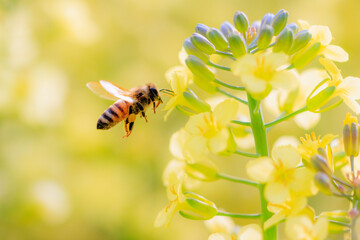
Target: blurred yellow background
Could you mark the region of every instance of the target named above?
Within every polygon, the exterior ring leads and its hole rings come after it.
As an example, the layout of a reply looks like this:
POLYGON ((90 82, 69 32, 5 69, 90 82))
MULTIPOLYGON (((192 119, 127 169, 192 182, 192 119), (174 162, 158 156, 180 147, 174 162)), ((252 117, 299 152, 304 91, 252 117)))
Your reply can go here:
MULTIPOLYGON (((96 131, 97 118, 112 102, 99 98, 86 88, 86 82, 102 79, 112 81, 126 88, 152 82, 161 88, 169 87, 163 75, 169 67, 178 64, 178 53, 185 38, 191 35, 197 22, 218 28, 223 21, 232 21, 233 13, 237 10, 245 11, 251 21, 258 20, 267 12, 275 13, 283 7, 290 13, 290 21, 304 19, 313 24, 328 25, 332 31, 335 44, 343 47, 350 55, 350 62, 340 64, 344 75, 360 76, 360 0, 271 0, 227 0, 149 0, 145 1, 127 0, 88 1, 78 0, 0 0, 0 239, 9 239, 207 239, 209 234, 202 223, 184 219, 177 215, 168 229, 155 229, 152 224, 158 212, 167 204, 166 194, 161 181, 162 172, 171 157, 168 150, 170 134, 185 125, 186 117, 175 111, 164 123, 164 112, 159 111, 156 115, 148 113, 149 123, 139 118, 129 139, 123 139, 122 125, 107 131, 96 131)), ((234 212, 257 212, 259 208, 258 192, 248 187, 221 181, 204 185, 199 192, 222 208, 234 212)), ((341 135, 342 121, 347 110, 344 106, 325 114, 315 131, 322 134, 327 132, 341 135)), ((244 160, 229 157, 218 162, 221 171, 244 177, 244 160)), ((346 208, 346 203, 332 197, 324 203, 322 196, 309 200, 319 211, 346 208)), ((290 122, 273 129, 270 134, 270 144, 283 134, 292 134, 298 137, 305 133, 290 122)))

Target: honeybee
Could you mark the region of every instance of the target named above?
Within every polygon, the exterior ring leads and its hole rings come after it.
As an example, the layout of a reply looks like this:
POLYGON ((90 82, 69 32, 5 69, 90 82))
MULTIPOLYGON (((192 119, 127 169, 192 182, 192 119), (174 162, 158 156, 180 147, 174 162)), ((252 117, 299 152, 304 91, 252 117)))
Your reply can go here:
POLYGON ((115 103, 110 106, 99 118, 97 124, 97 129, 107 130, 114 126, 125 119, 124 128, 126 135, 123 137, 128 137, 131 133, 133 129, 136 116, 140 113, 140 117, 142 117, 147 121, 147 117, 145 113, 146 109, 152 104, 154 113, 156 113, 156 109, 162 101, 159 92, 154 84, 150 83, 143 86, 137 87, 127 90, 107 81, 101 80, 100 81, 87 83, 87 87, 94 93, 103 98, 111 100, 115 100, 115 103))

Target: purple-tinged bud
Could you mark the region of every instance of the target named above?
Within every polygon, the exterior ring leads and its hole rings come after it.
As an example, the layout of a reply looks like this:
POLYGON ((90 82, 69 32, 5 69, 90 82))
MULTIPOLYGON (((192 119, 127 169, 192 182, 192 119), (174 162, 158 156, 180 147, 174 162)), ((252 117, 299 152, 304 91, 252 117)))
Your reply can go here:
POLYGON ((216 50, 214 45, 206 38, 202 35, 198 33, 194 33, 190 38, 192 44, 198 49, 206 54, 210 55, 214 53, 215 51, 216 50))
POLYGON ((263 49, 267 48, 270 44, 272 40, 273 35, 274 37, 274 32, 273 28, 269 25, 266 25, 260 29, 259 35, 257 41, 257 46, 259 49, 263 49))
POLYGON ((249 25, 249 21, 245 13, 244 13, 240 11, 236 11, 233 18, 234 25, 237 30, 241 33, 245 33, 248 29, 249 25))
POLYGON ((206 62, 208 62, 209 58, 209 56, 203 52, 193 45, 193 44, 190 39, 191 38, 188 38, 184 41, 183 46, 185 50, 188 55, 192 55, 197 57, 203 61, 206 62))
POLYGON ((295 39, 294 40, 293 45, 290 51, 290 54, 293 54, 297 52, 306 46, 310 41, 312 36, 310 32, 307 30, 302 30, 295 35, 295 39))
POLYGON ((270 13, 266 13, 268 14, 265 14, 261 21, 260 28, 260 29, 267 25, 270 25, 271 27, 271 24, 274 18, 274 14, 270 13))
POLYGON ((286 26, 286 27, 292 30, 294 34, 298 33, 299 28, 298 27, 296 23, 291 23, 286 26))
POLYGON ((274 30, 274 34, 275 36, 277 35, 283 30, 286 25, 288 18, 288 12, 283 9, 282 9, 275 15, 273 20, 272 22, 272 26, 274 30))
POLYGON ((228 39, 230 48, 232 52, 234 57, 237 58, 242 56, 246 54, 247 52, 247 47, 245 39, 244 40, 243 36, 236 32, 233 32, 229 37, 228 39))
POLYGON ((205 38, 206 36, 206 34, 209 29, 209 27, 207 25, 199 23, 200 24, 197 24, 195 28, 195 32, 196 32, 204 36, 205 38))
POLYGON ((288 53, 292 46, 294 38, 294 34, 292 30, 287 27, 285 28, 284 28, 278 36, 277 36, 275 44, 273 48, 273 52, 281 52, 288 53))
POLYGON ((332 195, 333 193, 332 185, 330 177, 326 174, 322 172, 317 172, 314 177, 314 181, 316 186, 318 187, 321 192, 327 195, 332 195))
POLYGON ((345 154, 348 156, 353 156, 355 157, 359 155, 360 145, 360 126, 359 126, 357 118, 353 116, 349 113, 348 112, 344 121, 343 134, 343 139, 345 154))
POLYGON ((223 34, 226 38, 229 38, 229 35, 234 32, 235 32, 235 28, 234 27, 230 22, 226 21, 222 24, 221 23, 220 29, 223 34))
POLYGON ((215 45, 216 49, 222 50, 226 50, 228 47, 228 42, 226 38, 222 33, 221 31, 215 28, 210 28, 207 33, 207 37, 210 41, 211 42, 215 45))
POLYGON ((311 157, 311 161, 313 168, 317 171, 322 172, 326 174, 331 178, 332 172, 328 164, 327 160, 323 157, 320 155, 318 154, 311 157))

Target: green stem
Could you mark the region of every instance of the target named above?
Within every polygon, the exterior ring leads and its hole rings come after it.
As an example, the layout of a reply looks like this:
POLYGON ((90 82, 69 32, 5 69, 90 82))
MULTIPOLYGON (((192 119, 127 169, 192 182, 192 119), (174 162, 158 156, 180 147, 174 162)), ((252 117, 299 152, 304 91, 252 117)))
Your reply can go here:
POLYGON ((237 120, 232 120, 232 124, 233 123, 244 126, 251 126, 251 123, 249 122, 245 122, 237 120))
POLYGON ((230 213, 222 211, 220 211, 216 214, 219 216, 227 216, 235 218, 252 218, 252 219, 256 218, 260 218, 261 216, 261 214, 242 214, 230 213))
MULTIPOLYGON (((268 156, 268 147, 266 131, 260 107, 258 101, 252 98, 250 94, 248 94, 248 103, 249 109, 255 143, 256 151, 261 156, 268 156), (253 110, 258 109, 255 111, 253 110)), ((262 213, 261 222, 263 227, 265 222, 274 214, 268 211, 267 207, 268 203, 264 195, 265 184, 260 184, 259 187, 261 203, 261 209, 262 213)), ((263 240, 277 240, 277 229, 276 225, 265 230, 263 230, 263 240)))
POLYGON ((218 173, 217 176, 222 179, 234 182, 245 184, 252 186, 258 187, 259 184, 253 181, 245 179, 240 178, 225 174, 221 173, 218 173))
POLYGON ((216 49, 215 54, 216 54, 224 56, 229 57, 234 60, 235 60, 237 59, 232 56, 234 55, 230 53, 217 50, 216 49))
POLYGON ((328 220, 328 222, 338 225, 343 226, 350 228, 351 228, 351 225, 346 223, 341 222, 333 220, 328 220))
POLYGON ((239 155, 253 158, 257 158, 260 157, 260 154, 256 153, 249 153, 238 150, 237 149, 234 153, 239 155))
POLYGON ((210 61, 208 61, 208 65, 219 69, 227 71, 231 71, 231 68, 216 64, 210 61))
POLYGON ((271 127, 279 123, 289 119, 295 116, 308 110, 306 105, 305 107, 301 108, 296 111, 285 116, 275 120, 266 124, 265 125, 266 129, 267 128, 271 127))
POLYGON ((227 88, 231 89, 244 91, 245 89, 245 87, 241 86, 236 86, 228 84, 223 82, 218 79, 215 79, 214 82, 227 88))
POLYGON ((217 91, 223 94, 224 95, 225 95, 234 99, 242 103, 247 105, 248 103, 248 102, 231 94, 219 88, 217 88, 217 91))

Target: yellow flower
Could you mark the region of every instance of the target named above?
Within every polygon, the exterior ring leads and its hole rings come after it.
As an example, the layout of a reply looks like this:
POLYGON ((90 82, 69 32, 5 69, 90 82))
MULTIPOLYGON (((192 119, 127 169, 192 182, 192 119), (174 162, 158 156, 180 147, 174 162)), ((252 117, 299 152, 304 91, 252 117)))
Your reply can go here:
POLYGON ((236 240, 236 236, 234 234, 224 233, 214 233, 209 236, 208 240, 236 240))
MULTIPOLYGON (((310 136, 310 134, 306 134, 305 137, 306 138, 302 137, 300 139, 302 143, 302 144, 299 145, 297 149, 298 151, 301 155, 304 160, 308 163, 310 162, 311 157, 317 154, 318 154, 318 149, 321 148, 325 149, 329 152, 331 150, 329 145, 336 137, 337 136, 331 134, 327 134, 323 137, 321 139, 321 136, 316 137, 315 133, 313 131, 310 136)), ((332 166, 332 163, 330 163, 329 166, 332 166)))
POLYGON ((273 203, 268 203, 268 210, 273 213, 275 214, 267 220, 264 224, 264 228, 267 229, 272 226, 280 222, 286 218, 287 217, 291 215, 297 214, 302 211, 308 211, 310 210, 306 208, 307 204, 307 198, 303 196, 299 197, 292 197, 288 200, 283 203, 279 204, 273 203))
POLYGON ((298 240, 322 240, 326 238, 328 233, 328 222, 326 216, 320 216, 315 223, 313 219, 306 215, 299 215, 297 216, 292 216, 287 219, 285 225, 285 230, 287 235, 289 239, 298 240))
POLYGON ((340 96, 342 99, 349 108, 357 114, 360 114, 360 105, 356 100, 360 100, 360 78, 353 77, 349 76, 344 79, 343 78, 340 71, 334 63, 328 59, 324 58, 319 59, 320 62, 331 76, 331 80, 327 81, 329 86, 335 86, 336 89, 332 97, 340 96))
POLYGON ((213 233, 226 233, 230 234, 234 231, 235 227, 235 224, 231 217, 224 216, 216 216, 209 220, 206 220, 204 223, 208 230, 209 230, 213 233))
POLYGON ((290 199, 291 195, 306 196, 313 195, 317 190, 313 181, 314 172, 306 168, 296 168, 301 161, 301 157, 294 147, 290 146, 279 146, 272 149, 272 158, 264 157, 249 161, 247 165, 247 172, 250 177, 251 178, 261 183, 266 183, 265 190, 265 196, 268 200, 268 201, 276 204, 280 204, 290 199))
POLYGON ((260 226, 256 224, 250 224, 242 227, 241 228, 238 233, 238 240, 262 240, 263 238, 262 234, 262 230, 260 226))
POLYGON ((195 155, 200 156, 204 154, 206 149, 208 149, 213 153, 219 154, 228 152, 235 151, 236 147, 233 137, 228 127, 230 123, 236 116, 238 109, 239 103, 232 99, 227 99, 222 102, 216 106, 213 112, 207 112, 198 114, 190 117, 189 121, 185 124, 185 129, 192 137, 188 140, 186 145, 189 150, 190 148, 192 153, 198 153, 195 155))
POLYGON ((232 69, 233 75, 239 76, 245 87, 252 97, 258 100, 265 98, 273 88, 285 89, 289 90, 294 89, 298 86, 298 82, 297 75, 293 71, 284 69, 283 66, 287 64, 288 56, 282 53, 263 53, 259 54, 248 54, 240 58, 233 64, 232 69))
POLYGON ((185 197, 182 191, 182 188, 183 178, 179 179, 175 173, 174 173, 170 176, 167 188, 167 195, 169 200, 169 204, 164 209, 160 211, 154 223, 155 227, 167 226, 169 225, 171 220, 175 213, 186 206, 185 197))
POLYGON ((348 54, 345 50, 340 47, 336 45, 332 45, 330 44, 332 40, 332 35, 330 30, 329 27, 325 26, 317 25, 310 26, 306 21, 300 20, 299 22, 302 29, 308 29, 311 34, 312 34, 312 38, 309 44, 310 45, 317 42, 320 42, 321 46, 320 50, 318 54, 324 55, 323 56, 328 59, 338 62, 343 62, 348 61, 348 54))

